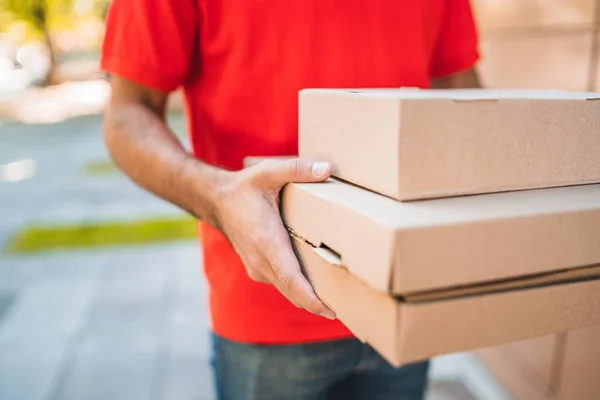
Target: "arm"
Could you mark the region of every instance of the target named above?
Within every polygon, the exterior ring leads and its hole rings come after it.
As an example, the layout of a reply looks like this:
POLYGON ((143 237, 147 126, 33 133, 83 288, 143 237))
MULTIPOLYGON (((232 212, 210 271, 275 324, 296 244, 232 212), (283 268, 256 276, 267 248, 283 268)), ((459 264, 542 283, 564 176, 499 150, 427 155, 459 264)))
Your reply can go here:
POLYGON ((468 70, 447 76, 436 78, 431 79, 431 87, 434 89, 445 89, 468 88, 481 88, 482 86, 477 70, 474 67, 468 70))
POLYGON ((165 119, 165 109, 168 93, 153 89, 113 75, 111 81, 111 97, 106 109, 104 124, 104 139, 111 156, 120 169, 141 187, 178 206, 194 216, 205 221, 214 226, 218 226, 213 205, 216 201, 219 186, 229 173, 199 162, 186 152, 176 137, 167 127, 165 119), (195 188, 202 188, 201 192, 195 188))
POLYGON ((227 171, 205 164, 187 153, 165 123, 165 106, 168 94, 114 75, 111 80, 112 93, 105 115, 104 134, 105 142, 113 159, 120 169, 141 187, 178 206, 222 231, 227 237, 242 260, 250 277, 257 281, 273 284, 279 291, 297 306, 319 315, 334 319, 334 314, 318 298, 301 271, 279 213, 278 204, 279 191, 287 182, 315 182, 327 179, 331 172, 329 165, 298 160, 268 161, 238 172, 227 171))

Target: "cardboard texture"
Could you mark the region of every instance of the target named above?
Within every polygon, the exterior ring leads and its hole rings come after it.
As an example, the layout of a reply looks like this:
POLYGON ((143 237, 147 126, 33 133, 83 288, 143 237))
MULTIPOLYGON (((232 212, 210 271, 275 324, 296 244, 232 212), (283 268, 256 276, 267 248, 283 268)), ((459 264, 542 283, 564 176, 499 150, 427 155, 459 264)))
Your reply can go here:
POLYGON ((300 236, 317 247, 326 247, 339 254, 345 267, 378 291, 404 295, 510 279, 600 263, 600 185, 545 189, 414 202, 399 202, 330 178, 326 183, 287 185, 282 194, 282 215, 287 226, 300 236))
POLYGON ((556 91, 463 89, 451 90, 387 89, 329 90, 325 89, 305 89, 299 93, 299 157, 331 162, 337 177, 399 200, 411 200, 600 182, 600 136, 598 132, 600 121, 600 94, 556 91))
POLYGON ((497 347, 482 349, 476 353, 498 380, 502 382, 518 400, 595 400, 600 399, 600 382, 597 377, 600 369, 600 325, 588 328, 568 332, 554 336, 555 348, 548 388, 546 380, 540 381, 539 366, 547 365, 550 360, 550 337, 541 338, 497 347), (532 374, 528 367, 532 366, 537 374, 532 374), (521 351, 514 351, 517 346, 521 351))
POLYGON ((508 344, 501 349, 506 352, 519 364, 531 374, 531 379, 538 379, 545 387, 544 393, 556 392, 554 379, 556 378, 555 371, 560 358, 556 351, 560 349, 560 342, 559 335, 552 335, 508 344))
POLYGON ((561 371, 564 340, 566 334, 561 334, 542 337, 479 350, 477 354, 484 364, 511 393, 517 400, 528 400, 532 399, 545 400, 556 399, 556 394, 558 389, 559 375, 561 371))
MULTIPOLYGON (((559 385, 559 400, 596 400, 600 399, 600 381, 599 377, 600 365, 600 325, 596 327, 574 331, 567 333, 566 344, 559 385)), ((600 294, 596 293, 595 297, 589 301, 600 302, 600 294)))
POLYGON ((531 374, 531 371, 513 359, 504 350, 504 346, 482 349, 477 352, 478 357, 499 382, 508 390, 515 400, 555 400, 547 392, 548 388, 545 382, 540 381, 539 378, 531 374))
POLYGON ((413 302, 396 298, 373 288, 347 270, 339 258, 327 249, 318 249, 295 235, 293 241, 301 265, 319 297, 336 312, 339 319, 361 340, 368 343, 392 364, 397 366, 443 354, 470 350, 592 325, 600 323, 600 306, 598 302, 591 301, 600 289, 600 280, 585 280, 569 283, 557 283, 545 286, 453 298, 440 297, 433 301, 421 301, 413 302))

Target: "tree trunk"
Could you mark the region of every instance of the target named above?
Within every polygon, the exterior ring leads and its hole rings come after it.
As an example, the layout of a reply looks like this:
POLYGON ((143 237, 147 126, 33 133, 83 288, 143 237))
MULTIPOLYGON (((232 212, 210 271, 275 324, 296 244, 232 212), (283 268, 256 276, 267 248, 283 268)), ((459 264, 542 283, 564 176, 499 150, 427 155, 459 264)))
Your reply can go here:
POLYGON ((48 51, 49 57, 49 67, 45 77, 44 76, 43 83, 45 86, 58 84, 59 80, 57 74, 57 56, 55 47, 53 43, 52 38, 46 26, 44 24, 43 31, 44 41, 46 45, 48 51))
POLYGON ((39 30, 41 31, 44 38, 44 42, 47 48, 49 59, 49 67, 45 77, 42 81, 41 84, 45 86, 52 85, 59 83, 57 75, 57 56, 55 47, 50 33, 48 29, 47 20, 48 9, 45 0, 36 0, 33 5, 32 12, 39 30))

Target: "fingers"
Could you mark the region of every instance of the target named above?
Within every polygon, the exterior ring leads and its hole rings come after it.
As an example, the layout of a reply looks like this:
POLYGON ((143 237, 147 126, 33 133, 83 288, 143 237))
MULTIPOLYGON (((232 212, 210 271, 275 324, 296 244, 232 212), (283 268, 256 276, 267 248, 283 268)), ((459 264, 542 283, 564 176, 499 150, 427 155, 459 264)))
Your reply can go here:
POLYGON ((271 160, 260 162, 257 166, 261 171, 263 176, 267 179, 269 184, 273 187, 281 187, 288 183, 293 182, 302 183, 319 182, 328 179, 331 175, 331 168, 330 164, 323 162, 314 162, 297 158, 283 161, 275 160, 271 160))
POLYGON ((334 312, 330 309, 318 298, 309 282, 302 273, 296 256, 292 249, 290 241, 288 236, 283 229, 272 241, 272 245, 268 247, 266 256, 274 274, 276 279, 273 283, 282 294, 305 309, 314 314, 322 316, 332 320, 336 318, 334 312))
POLYGON ((295 276, 291 274, 284 273, 276 274, 275 269, 283 271, 285 268, 277 267, 273 267, 281 265, 279 258, 273 257, 271 262, 264 259, 244 262, 249 277, 255 282, 272 284, 278 290, 293 304, 297 307, 306 309, 311 312, 331 319, 335 319, 335 315, 322 308, 322 305, 314 293, 310 285, 301 273, 295 276), (300 291, 296 289, 298 283, 302 284, 300 280, 304 280, 307 286, 300 291), (314 298, 309 298, 302 293, 307 293, 314 298))
POLYGON ((310 284, 301 272, 299 263, 292 249, 289 236, 283 225, 276 200, 281 187, 290 182, 315 182, 326 180, 331 174, 330 164, 313 162, 299 159, 284 161, 268 160, 241 172, 237 179, 227 193, 226 206, 222 208, 221 218, 223 230, 242 261, 250 278, 258 282, 271 283, 288 299, 294 304, 311 312, 335 320, 335 315, 318 297, 310 284))

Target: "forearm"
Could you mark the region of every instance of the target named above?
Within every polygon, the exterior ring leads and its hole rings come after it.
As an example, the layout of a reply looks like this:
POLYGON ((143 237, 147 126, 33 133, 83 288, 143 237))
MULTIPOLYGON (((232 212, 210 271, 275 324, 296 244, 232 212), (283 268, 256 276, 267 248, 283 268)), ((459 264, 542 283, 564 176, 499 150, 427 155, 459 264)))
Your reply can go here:
POLYGON ((142 104, 132 103, 108 107, 105 117, 104 132, 105 141, 111 155, 118 167, 138 185, 214 226, 218 226, 215 208, 218 197, 220 186, 230 173, 208 165, 188 154, 172 132, 167 127, 162 117, 150 108, 142 104))

